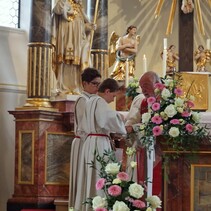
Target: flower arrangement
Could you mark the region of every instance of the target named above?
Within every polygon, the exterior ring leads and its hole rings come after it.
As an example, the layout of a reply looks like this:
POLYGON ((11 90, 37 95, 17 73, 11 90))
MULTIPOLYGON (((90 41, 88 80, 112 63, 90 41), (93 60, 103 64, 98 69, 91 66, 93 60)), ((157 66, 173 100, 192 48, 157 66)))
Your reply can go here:
MULTIPOLYGON (((114 151, 104 151, 102 156, 96 154, 96 158, 100 165, 99 174, 100 178, 96 184, 96 191, 102 191, 104 197, 99 196, 99 195, 92 198, 87 199, 86 203, 89 203, 93 210, 98 211, 135 211, 144 210, 151 211, 156 208, 161 207, 161 202, 158 196, 151 196, 145 199, 149 203, 148 207, 143 200, 146 189, 144 185, 137 184, 136 182, 132 181, 133 173, 134 168, 136 168, 137 163, 131 160, 130 167, 127 168, 132 168, 132 172, 131 179, 127 172, 121 170, 121 163, 117 161, 114 151)), ((127 148, 126 153, 128 157, 132 157, 137 151, 133 148, 127 148)), ((91 167, 95 168, 94 163, 90 163, 91 167)))
POLYGON ((133 101, 133 99, 139 94, 139 88, 140 90, 139 86, 139 82, 137 78, 133 78, 131 79, 130 80, 128 86, 126 90, 126 95, 127 97, 131 97, 133 101))
POLYGON ((204 127, 200 126, 200 113, 192 110, 194 106, 194 96, 189 96, 188 92, 185 97, 183 91, 180 87, 181 79, 180 75, 174 75, 173 77, 167 76, 166 78, 162 79, 162 83, 155 84, 155 97, 150 97, 147 99, 148 105, 148 112, 142 115, 142 122, 140 128, 141 137, 141 141, 144 146, 149 149, 154 143, 156 137, 163 136, 166 142, 166 145, 177 152, 177 156, 182 151, 192 151, 196 150, 200 140, 203 138, 208 137, 208 130, 204 127))

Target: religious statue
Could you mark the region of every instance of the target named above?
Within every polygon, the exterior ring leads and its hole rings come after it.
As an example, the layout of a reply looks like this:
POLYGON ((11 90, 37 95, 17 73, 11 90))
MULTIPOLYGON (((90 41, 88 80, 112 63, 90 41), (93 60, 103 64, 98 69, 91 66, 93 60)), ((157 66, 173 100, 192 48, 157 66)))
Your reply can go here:
POLYGON ((183 0, 182 3, 181 10, 185 13, 183 14, 187 14, 193 12, 194 6, 193 1, 191 0, 183 0))
POLYGON ((81 0, 58 0, 56 4, 53 9, 52 32, 52 43, 55 47, 55 54, 53 58, 54 69, 57 80, 57 89, 58 93, 72 94, 76 94, 80 93, 82 87, 80 77, 82 70, 91 65, 90 52, 90 42, 89 38, 90 32, 96 28, 95 24, 90 23, 84 11, 83 6, 81 0))
POLYGON ((199 49, 195 52, 194 57, 196 64, 198 73, 199 72, 205 72, 207 71, 206 68, 207 63, 211 62, 210 61, 211 55, 211 51, 209 50, 205 50, 203 46, 204 45, 199 45, 198 48, 199 49))
MULTIPOLYGON (((178 53, 175 52, 175 45, 170 45, 168 49, 167 48, 167 53, 166 68, 166 73, 167 75, 171 75, 176 72, 176 63, 179 59, 179 57, 178 53)), ((163 56, 163 51, 161 54, 161 59, 163 56)))
POLYGON ((126 72, 128 72, 128 77, 134 77, 135 67, 135 59, 137 52, 137 47, 140 42, 140 35, 136 36, 136 32, 137 30, 136 26, 131 25, 127 28, 127 32, 124 36, 120 37, 114 32, 112 34, 110 39, 109 50, 109 66, 111 66, 115 63, 113 62, 116 61, 112 72, 110 75, 111 78, 113 78, 118 81, 122 81, 125 80, 126 76, 126 72))

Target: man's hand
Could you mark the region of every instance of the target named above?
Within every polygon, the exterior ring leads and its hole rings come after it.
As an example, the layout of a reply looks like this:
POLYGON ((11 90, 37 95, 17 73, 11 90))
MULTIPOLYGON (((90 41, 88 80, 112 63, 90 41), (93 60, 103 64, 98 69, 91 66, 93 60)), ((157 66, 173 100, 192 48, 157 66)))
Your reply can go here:
POLYGON ((125 126, 125 128, 128 134, 129 133, 135 132, 134 131, 132 126, 125 126))

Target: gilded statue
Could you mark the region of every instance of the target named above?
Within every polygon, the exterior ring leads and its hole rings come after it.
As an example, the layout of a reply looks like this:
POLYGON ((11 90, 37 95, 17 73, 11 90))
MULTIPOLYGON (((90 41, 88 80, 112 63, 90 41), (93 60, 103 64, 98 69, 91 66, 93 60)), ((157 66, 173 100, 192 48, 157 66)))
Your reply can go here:
POLYGON ((116 80, 121 81, 125 80, 126 67, 127 68, 128 68, 129 77, 134 77, 135 67, 135 59, 137 52, 137 48, 140 42, 140 36, 136 34, 137 30, 136 26, 130 25, 127 29, 126 33, 124 36, 120 37, 114 32, 111 34, 109 46, 109 66, 115 65, 114 66, 112 73, 111 71, 110 77, 115 79, 116 80))
POLYGON ((211 55, 211 51, 209 50, 205 50, 203 46, 204 45, 199 45, 198 48, 199 49, 195 52, 194 57, 196 64, 197 67, 196 71, 201 72, 206 72, 207 70, 206 71, 206 66, 210 61, 211 55))
POLYGON ((91 65, 90 54, 90 43, 89 36, 91 31, 95 30, 96 26, 89 21, 84 11, 83 6, 81 0, 58 0, 56 4, 53 9, 52 28, 52 43, 55 47, 54 64, 54 69, 57 81, 57 89, 58 93, 72 94, 76 94, 80 93, 82 87, 80 79, 81 74, 83 69, 91 65))
MULTIPOLYGON (((167 48, 167 53, 166 68, 166 73, 167 75, 171 75, 176 72, 176 63, 179 59, 179 57, 178 53, 175 52, 175 47, 176 49, 175 45, 170 45, 168 49, 167 48)), ((161 54, 161 58, 163 58, 163 51, 161 54)))

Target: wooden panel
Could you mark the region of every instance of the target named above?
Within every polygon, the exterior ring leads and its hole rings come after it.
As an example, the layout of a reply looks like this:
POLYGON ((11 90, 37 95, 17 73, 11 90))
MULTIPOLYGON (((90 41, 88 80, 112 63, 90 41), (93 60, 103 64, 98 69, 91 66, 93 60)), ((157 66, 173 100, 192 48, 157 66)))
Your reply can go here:
POLYGON ((179 9, 179 58, 180 56, 179 65, 179 71, 185 71, 190 72, 188 71, 193 71, 193 46, 194 18, 194 13, 184 14, 181 9, 180 9, 182 5, 182 1, 178 1, 179 9))

